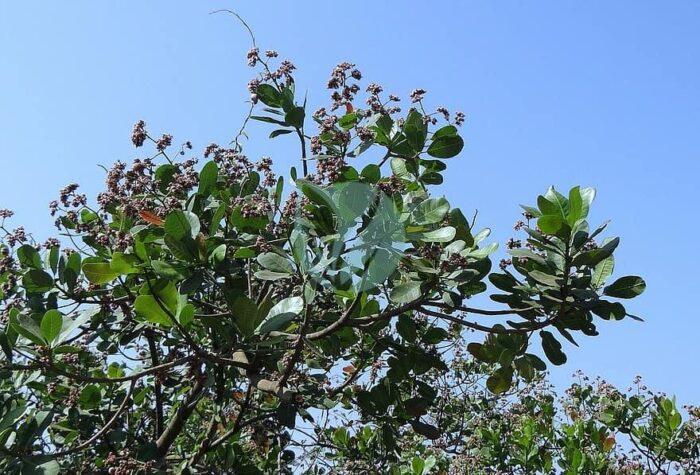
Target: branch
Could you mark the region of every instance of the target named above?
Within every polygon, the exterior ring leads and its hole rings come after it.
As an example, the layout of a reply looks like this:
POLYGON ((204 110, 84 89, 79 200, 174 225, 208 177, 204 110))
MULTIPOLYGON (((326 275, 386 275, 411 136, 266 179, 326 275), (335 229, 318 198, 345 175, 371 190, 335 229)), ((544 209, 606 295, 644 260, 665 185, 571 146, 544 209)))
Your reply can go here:
POLYGON ((166 428, 156 442, 156 450, 157 458, 161 459, 169 452, 170 447, 182 430, 187 420, 195 408, 195 402, 204 388, 205 378, 200 374, 195 374, 196 381, 190 392, 182 402, 166 428))
POLYGON ((147 369, 131 375, 120 377, 106 377, 86 376, 69 372, 62 369, 52 364, 48 365, 37 364, 25 365, 14 364, 2 367, 2 369, 28 371, 39 370, 47 368, 67 378, 82 382, 115 384, 125 382, 138 380, 143 377, 184 363, 192 360, 195 356, 187 356, 182 358, 147 369))
POLYGON ((489 333, 506 334, 525 333, 543 328, 553 323, 552 320, 547 320, 532 325, 526 328, 516 329, 496 328, 482 325, 462 319, 461 318, 446 314, 429 310, 422 307, 417 309, 422 313, 446 320, 451 321, 472 329, 489 333))

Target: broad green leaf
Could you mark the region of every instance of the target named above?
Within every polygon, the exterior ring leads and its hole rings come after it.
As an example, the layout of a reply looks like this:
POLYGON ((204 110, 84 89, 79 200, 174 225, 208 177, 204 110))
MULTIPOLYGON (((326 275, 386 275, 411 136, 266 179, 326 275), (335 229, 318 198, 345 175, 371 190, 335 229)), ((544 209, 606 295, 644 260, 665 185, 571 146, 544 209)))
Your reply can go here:
POLYGON ((254 276, 259 279, 264 280, 268 280, 272 281, 291 277, 290 273, 286 273, 277 272, 266 270, 261 270, 255 272, 254 276))
POLYGON ((606 320, 620 320, 624 318, 626 314, 626 311, 623 305, 618 302, 612 302, 601 300, 596 303, 596 305, 590 309, 593 313, 606 320))
POLYGON ((393 174, 399 177, 408 177, 409 173, 407 168, 405 159, 399 157, 395 157, 391 159, 390 164, 393 174))
POLYGON ((435 140, 441 137, 450 136, 455 136, 459 133, 456 127, 452 125, 448 125, 439 129, 433 133, 432 140, 435 140))
POLYGON ((458 135, 445 135, 434 139, 428 148, 427 153, 431 156, 444 159, 453 157, 459 154, 462 150, 464 146, 464 140, 458 135))
POLYGON ((40 328, 42 336, 50 343, 56 339, 62 330, 63 322, 62 314, 57 310, 53 309, 47 311, 44 315, 41 321, 40 328))
POLYGON ((365 166, 361 172, 361 176, 370 183, 374 183, 378 182, 381 177, 381 171, 379 167, 375 164, 370 164, 365 166))
POLYGON ((33 245, 25 244, 18 248, 16 252, 17 257, 21 265, 25 267, 36 269, 41 269, 42 265, 41 258, 37 250, 33 245))
POLYGON ((612 255, 598 263, 595 267, 592 275, 591 284, 592 288, 597 289, 601 288, 605 283, 608 278, 612 275, 614 268, 614 257, 612 255))
POLYGON ((26 338, 36 344, 42 346, 46 344, 44 337, 40 328, 37 324, 31 317, 24 315, 19 315, 16 320, 11 321, 10 326, 16 333, 26 338))
POLYGON ((427 135, 427 124, 424 122, 423 117, 416 109, 411 109, 403 125, 403 131, 408 143, 415 152, 419 152, 423 149, 427 135))
POLYGON ((200 230, 200 225, 199 218, 193 213, 189 211, 175 210, 170 213, 166 218, 164 226, 166 233, 175 239, 180 241, 187 237, 196 237, 200 230))
POLYGON ((561 365, 565 363, 567 359, 565 354, 561 350, 562 347, 560 342, 548 331, 542 330, 540 334, 542 341, 542 347, 549 361, 556 365, 561 365))
POLYGON ((528 272, 528 276, 540 283, 553 287, 559 287, 560 285, 558 279, 554 276, 543 272, 538 270, 533 270, 528 272))
POLYGON ((99 406, 102 399, 102 392, 98 386, 93 384, 85 386, 81 392, 79 400, 82 409, 91 409, 95 408, 99 406))
POLYGON ((148 321, 155 324, 159 324, 165 326, 172 326, 172 321, 168 315, 152 295, 140 295, 135 299, 134 308, 136 313, 141 315, 148 321))
POLYGON ((511 387, 513 375, 513 368, 509 365, 500 367, 488 378, 486 383, 489 390, 495 394, 501 394, 507 391, 511 387))
POLYGON ((258 323, 258 308, 254 301, 244 295, 240 295, 233 301, 229 310, 233 316, 235 324, 244 336, 250 336, 253 334, 258 323))
POLYGON ((400 304, 404 304, 416 300, 421 297, 421 283, 416 281, 411 281, 402 283, 394 287, 391 292, 390 297, 393 302, 400 304))
POLYGON ((400 315, 396 323, 396 329, 400 336, 406 341, 411 343, 415 341, 417 336, 417 329, 416 325, 413 321, 410 316, 406 315, 400 315))
POLYGON ((225 244, 221 244, 213 249, 209 257, 212 262, 216 264, 217 263, 223 262, 226 256, 226 249, 227 249, 225 244))
POLYGON ((578 266, 583 265, 594 266, 611 256, 621 240, 617 237, 605 241, 601 247, 581 253, 573 259, 573 265, 578 266))
POLYGON ((280 92, 272 86, 268 84, 260 84, 256 89, 256 93, 260 101, 269 106, 277 108, 282 106, 282 96, 280 92))
POLYGON ((121 252, 115 252, 112 256, 110 263, 110 267, 112 271, 116 272, 121 275, 126 275, 134 273, 138 273, 138 268, 134 266, 138 263, 138 258, 134 255, 128 255, 121 252))
POLYGON ((412 215, 414 223, 418 225, 425 225, 439 223, 444 219, 450 208, 448 201, 444 198, 435 199, 431 198, 423 201, 413 210, 412 215))
POLYGON ((568 223, 572 226, 580 219, 585 218, 583 214, 583 200, 581 196, 580 187, 576 186, 570 190, 569 195, 569 200, 568 214, 566 218, 568 223))
POLYGON ((329 194, 327 190, 322 187, 308 181, 302 180, 297 180, 296 183, 299 188, 308 199, 319 206, 325 206, 334 211, 335 209, 335 205, 330 194, 329 194))
POLYGON ((290 297, 284 299, 271 308, 268 314, 255 330, 254 333, 259 335, 268 333, 283 328, 299 314, 303 311, 304 303, 302 297, 290 297))
POLYGON ((104 262, 96 262, 88 261, 83 263, 83 272, 85 276, 91 283, 99 285, 111 282, 118 277, 121 273, 112 269, 110 263, 104 262))
POLYGON ((160 260, 152 260, 150 263, 153 270, 158 276, 171 279, 176 279, 180 280, 186 278, 186 267, 178 264, 160 260))
POLYGON ((345 115, 341 117, 338 121, 338 125, 345 130, 348 130, 352 128, 356 125, 358 121, 358 117, 357 113, 353 112, 345 115))
POLYGON ((604 289, 604 294, 608 296, 627 299, 635 297, 643 293, 646 287, 646 283, 641 277, 635 276, 626 276, 618 279, 604 289))
POLYGON ((36 293, 38 294, 46 292, 52 289, 54 285, 54 282, 52 276, 43 270, 35 269, 31 269, 24 274, 22 280, 23 287, 27 290, 28 293, 36 293))
POLYGON ((305 112, 303 107, 297 106, 290 110, 285 116, 285 122, 297 128, 303 127, 304 120, 305 116, 305 112))
POLYGON ((273 252, 268 252, 259 255, 256 260, 260 265, 269 270, 274 272, 281 273, 291 274, 294 270, 291 262, 287 259, 273 252))
POLYGON ((561 228, 564 222, 563 216, 555 215, 544 215, 539 218, 537 223, 540 230, 547 234, 556 234, 561 228))
POLYGON ((455 228, 450 226, 446 226, 432 231, 426 232, 421 235, 421 241, 428 242, 449 242, 453 240, 456 234, 455 228))
POLYGON ((218 167, 216 163, 212 161, 210 161, 203 167, 199 175, 199 184, 198 193, 204 197, 208 197, 212 192, 216 185, 218 177, 218 167))

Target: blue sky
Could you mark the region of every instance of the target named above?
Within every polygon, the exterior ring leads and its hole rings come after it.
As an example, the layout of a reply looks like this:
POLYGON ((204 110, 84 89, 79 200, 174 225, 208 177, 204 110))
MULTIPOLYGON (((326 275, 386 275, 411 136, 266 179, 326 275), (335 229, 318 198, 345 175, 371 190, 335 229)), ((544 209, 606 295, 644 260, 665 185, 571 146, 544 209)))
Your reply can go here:
MULTIPOLYGON (((244 63, 249 41, 244 31, 228 16, 207 14, 217 8, 234 8, 250 22, 262 48, 273 48, 296 63, 298 88, 309 89, 311 105, 326 103, 325 83, 331 68, 343 59, 357 63, 367 80, 382 83, 387 91, 405 96, 417 86, 428 90, 427 103, 462 110, 468 115, 463 131, 467 144, 461 156, 450 161, 446 181, 439 191, 465 210, 479 209, 479 224, 493 228, 493 239, 505 242, 519 213, 518 203, 530 203, 551 184, 563 189, 579 184, 599 189, 591 224, 611 218, 610 233, 621 236, 616 274, 641 274, 648 282, 647 292, 628 307, 648 321, 600 322, 600 337, 581 339, 581 348, 568 350, 569 364, 553 371, 554 381, 564 385, 577 367, 623 386, 640 373, 652 387, 677 395, 681 402, 700 402, 700 379, 698 375, 700 320, 694 298, 699 293, 693 271, 698 268, 698 199, 700 107, 700 2, 576 1, 521 2, 459 1, 254 2, 210 0, 194 2, 43 2, 1 2, 0 12, 0 206, 16 210, 16 220, 42 240, 53 232, 46 206, 63 184, 76 181, 93 197, 102 187, 103 171, 95 165, 137 157, 128 137, 133 123, 143 117, 152 133, 171 132, 177 143, 190 139, 198 151, 211 142, 226 143, 234 134, 246 109, 246 83, 253 73, 244 63)), ((247 151, 253 158, 267 153, 286 170, 297 153, 287 136, 268 143, 266 129, 254 129, 247 151)))

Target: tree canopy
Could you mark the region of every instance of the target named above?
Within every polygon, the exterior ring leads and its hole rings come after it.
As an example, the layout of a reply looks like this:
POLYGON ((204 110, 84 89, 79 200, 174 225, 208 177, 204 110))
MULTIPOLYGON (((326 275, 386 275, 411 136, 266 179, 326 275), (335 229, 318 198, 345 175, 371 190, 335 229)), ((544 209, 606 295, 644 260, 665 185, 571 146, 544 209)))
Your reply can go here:
POLYGON ((560 402, 543 377, 547 365, 567 362, 561 341, 598 335, 597 320, 635 319, 626 302, 645 291, 645 281, 639 276, 612 277, 618 237, 606 237, 606 223, 591 228, 587 220, 596 190, 577 186, 563 194, 552 187, 527 205, 507 246, 510 257, 493 266, 489 231, 433 190, 465 145, 460 130, 466 116, 442 107, 427 111, 420 88, 403 102, 374 83, 361 87, 362 73, 348 62, 337 65, 330 76, 331 104, 310 114, 293 78, 295 66, 272 51, 261 52, 254 44, 246 60, 260 72, 249 84, 251 109, 229 146, 208 145, 197 160, 188 141, 177 147, 169 134, 151 134, 142 120, 133 127, 132 142, 144 155, 129 165, 120 161, 107 170, 105 190, 92 202, 71 183, 49 207, 62 237, 37 244, 21 227, 11 229, 11 211, 2 209, 0 416, 0 466, 7 474, 75 470, 117 473, 254 473, 308 471, 312 473, 524 473, 562 471, 569 473, 645 473, 698 468, 698 411, 691 407, 685 423, 672 399, 639 389, 630 393, 581 379, 560 402), (270 140, 287 140, 300 165, 279 177, 268 156, 255 160, 245 156, 246 127, 252 120, 271 124, 270 140), (485 293, 495 304, 478 306, 471 299, 485 293))

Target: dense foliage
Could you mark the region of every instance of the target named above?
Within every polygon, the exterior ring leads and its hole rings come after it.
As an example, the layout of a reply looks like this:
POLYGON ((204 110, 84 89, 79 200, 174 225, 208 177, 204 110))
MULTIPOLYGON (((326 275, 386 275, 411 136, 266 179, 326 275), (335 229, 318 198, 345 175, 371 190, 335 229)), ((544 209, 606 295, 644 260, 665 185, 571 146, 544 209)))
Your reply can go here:
POLYGON ((465 117, 441 107, 431 113, 424 108, 424 90, 413 90, 407 111, 376 83, 360 89, 361 73, 347 62, 336 66, 331 77, 332 105, 307 116, 306 100, 295 94, 294 65, 284 60, 274 69, 277 53, 250 50, 247 63, 262 70, 250 83, 251 111, 230 147, 207 146, 201 168, 196 159, 175 160, 174 155, 188 156, 193 145, 187 142, 174 154, 171 135, 151 136, 140 121, 131 136, 136 148, 152 144, 154 152, 130 165, 118 161, 107 173, 106 188, 94 205, 71 184, 50 207, 63 238, 37 244, 22 228, 10 229, 11 211, 2 210, 1 313, 0 466, 4 472, 77 470, 125 473, 160 471, 257 473, 307 468, 317 471, 424 473, 445 469, 524 471, 566 469, 573 473, 614 470, 626 462, 613 453, 613 431, 629 433, 655 471, 671 461, 687 461, 698 447, 681 443, 682 434, 698 431, 696 422, 682 424, 673 402, 665 398, 600 394, 586 386, 576 386, 564 407, 579 414, 564 425, 550 390, 533 390, 548 362, 559 366, 567 361, 560 340, 597 335, 596 319, 619 320, 631 315, 619 300, 635 297, 645 289, 644 280, 634 275, 611 280, 618 238, 600 239, 606 225, 589 230, 587 218, 595 190, 575 187, 565 196, 552 188, 524 209, 524 219, 515 225, 524 237, 507 242, 511 257, 492 270, 489 229, 480 230, 444 197, 431 196, 430 187, 442 183, 448 160, 461 153, 464 143, 458 129, 465 117), (246 125, 251 119, 275 125, 269 139, 298 141, 302 172, 292 169, 286 181, 274 173, 270 158, 252 161, 242 153, 246 125), (488 290, 487 281, 497 290, 489 296, 501 308, 469 306, 469 299, 488 290))

